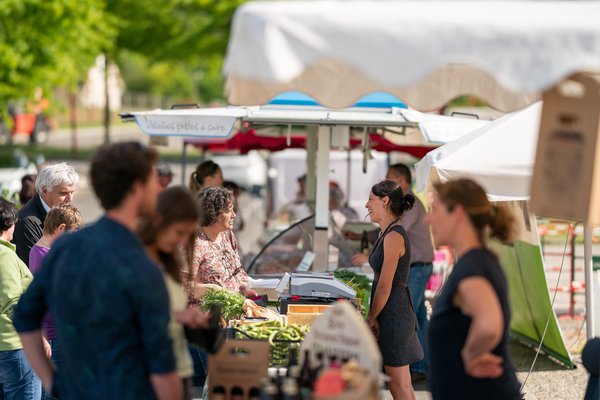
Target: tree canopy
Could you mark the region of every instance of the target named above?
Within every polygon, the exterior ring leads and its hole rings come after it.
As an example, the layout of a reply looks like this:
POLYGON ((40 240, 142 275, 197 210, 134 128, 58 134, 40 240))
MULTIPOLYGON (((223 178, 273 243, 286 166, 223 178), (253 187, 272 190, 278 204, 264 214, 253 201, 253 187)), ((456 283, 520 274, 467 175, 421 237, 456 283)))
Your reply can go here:
POLYGON ((37 85, 47 89, 57 86, 72 85, 78 81, 93 62, 96 56, 113 43, 117 33, 102 0, 61 0, 57 1, 37 0, 3 0, 0 9, 0 99, 19 98, 29 96, 37 85))
POLYGON ((117 62, 131 59, 122 53, 137 54, 144 58, 147 67, 155 76, 164 70, 163 80, 170 79, 169 70, 178 70, 182 74, 189 73, 190 84, 196 85, 202 98, 220 97, 222 90, 222 82, 219 74, 228 39, 232 14, 244 0, 158 0, 143 2, 131 0, 3 0, 0 9, 0 101, 9 99, 26 97, 38 86, 49 89, 58 86, 73 86, 80 82, 98 54, 104 53, 117 62))

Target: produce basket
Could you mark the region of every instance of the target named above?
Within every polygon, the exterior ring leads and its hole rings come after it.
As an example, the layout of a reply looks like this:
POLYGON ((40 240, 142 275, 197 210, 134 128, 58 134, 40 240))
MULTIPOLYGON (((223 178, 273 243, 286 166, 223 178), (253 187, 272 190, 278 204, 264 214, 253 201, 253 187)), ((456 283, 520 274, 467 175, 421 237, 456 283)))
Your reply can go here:
POLYGON ((274 321, 266 321, 266 322, 255 324, 254 326, 248 325, 244 325, 237 327, 230 327, 225 330, 225 335, 226 339, 236 339, 259 340, 268 341, 271 346, 270 366, 277 367, 288 367, 290 359, 297 359, 298 354, 304 335, 309 330, 298 325, 290 326, 279 325, 274 321))

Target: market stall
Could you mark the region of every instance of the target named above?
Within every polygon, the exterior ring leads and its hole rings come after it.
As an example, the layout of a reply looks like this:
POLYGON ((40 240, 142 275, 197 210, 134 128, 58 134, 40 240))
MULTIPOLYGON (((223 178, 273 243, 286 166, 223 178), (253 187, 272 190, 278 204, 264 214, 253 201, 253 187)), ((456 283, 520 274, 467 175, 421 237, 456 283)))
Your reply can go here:
MULTIPOLYGON (((127 113, 121 115, 124 120, 134 120, 146 134, 160 136, 189 136, 227 146, 223 141, 229 140, 255 141, 257 136, 250 132, 249 140, 241 136, 230 139, 236 127, 243 129, 243 135, 247 134, 250 128, 285 127, 281 133, 287 147, 293 143, 292 126, 306 126, 305 143, 307 150, 307 200, 315 204, 314 254, 314 271, 325 271, 329 262, 327 228, 329 224, 328 196, 329 188, 330 152, 332 148, 350 148, 352 136, 357 134, 363 156, 363 172, 373 146, 389 146, 389 141, 397 148, 402 148, 423 154, 451 138, 459 137, 487 123, 489 121, 426 114, 390 105, 389 101, 382 107, 375 107, 373 102, 368 103, 368 107, 355 107, 339 110, 328 109, 320 106, 297 106, 273 104, 262 106, 159 110, 127 113)), ((282 145, 282 138, 263 138, 263 143, 282 145)))
MULTIPOLYGON (((381 89, 394 94, 418 110, 431 110, 439 108, 458 95, 473 94, 483 99, 496 108, 505 111, 517 110, 540 99, 542 93, 578 71, 600 71, 600 28, 595 17, 600 14, 600 3, 589 1, 508 1, 486 2, 452 1, 353 2, 341 4, 335 1, 301 2, 253 2, 241 7, 236 14, 225 67, 230 103, 235 104, 262 104, 278 92, 296 90, 309 94, 322 104, 334 107, 344 107, 365 93, 381 89)), ((585 227, 586 321, 586 332, 589 339, 595 335, 595 306, 592 287, 598 284, 598 273, 592 272, 591 229, 587 221, 585 227)))

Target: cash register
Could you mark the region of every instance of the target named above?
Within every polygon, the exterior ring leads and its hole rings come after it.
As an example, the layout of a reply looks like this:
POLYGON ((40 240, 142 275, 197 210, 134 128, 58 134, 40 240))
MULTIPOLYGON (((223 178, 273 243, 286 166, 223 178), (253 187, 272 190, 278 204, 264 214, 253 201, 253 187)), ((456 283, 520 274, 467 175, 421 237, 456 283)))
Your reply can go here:
POLYGON ((285 274, 276 289, 280 296, 280 311, 283 315, 287 313, 287 305, 291 303, 296 304, 328 304, 336 301, 340 299, 350 300, 356 298, 356 293, 354 289, 335 278, 332 274, 324 273, 299 273, 285 274), (288 288, 287 294, 284 290, 288 288))

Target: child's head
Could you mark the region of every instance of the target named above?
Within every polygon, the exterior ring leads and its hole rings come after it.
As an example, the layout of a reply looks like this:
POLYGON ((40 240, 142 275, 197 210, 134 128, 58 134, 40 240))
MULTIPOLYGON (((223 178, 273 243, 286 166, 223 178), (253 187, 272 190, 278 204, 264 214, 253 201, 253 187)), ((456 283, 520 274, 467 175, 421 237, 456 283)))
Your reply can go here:
POLYGON ((44 223, 43 233, 46 235, 50 235, 61 234, 66 231, 79 229, 83 224, 83 218, 81 212, 76 207, 71 204, 63 203, 59 203, 50 210, 46 216, 44 223))

